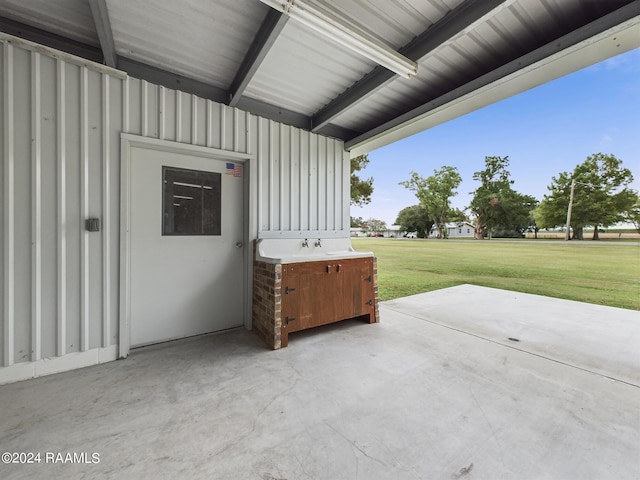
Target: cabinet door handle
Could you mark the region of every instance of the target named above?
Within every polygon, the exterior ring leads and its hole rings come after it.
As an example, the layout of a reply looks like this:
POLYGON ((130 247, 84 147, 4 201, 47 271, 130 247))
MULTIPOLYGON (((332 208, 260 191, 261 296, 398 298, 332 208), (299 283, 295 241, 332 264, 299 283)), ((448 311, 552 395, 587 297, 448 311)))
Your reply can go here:
POLYGON ((373 303, 372 300, 368 300, 370 301, 365 302, 365 306, 366 305, 372 306, 373 303))
POLYGON ((341 268, 341 264, 337 264, 336 271, 337 272, 339 272, 341 268))
POLYGON ((291 288, 287 286, 285 288, 285 294, 290 294, 288 293, 292 292, 296 290, 295 288, 291 288))
POLYGON ((285 317, 285 325, 287 325, 291 322, 297 320, 293 317, 287 317, 289 316, 285 317))
POLYGON ((326 273, 330 273, 331 271, 331 265, 327 264, 329 265, 326 265, 326 273))

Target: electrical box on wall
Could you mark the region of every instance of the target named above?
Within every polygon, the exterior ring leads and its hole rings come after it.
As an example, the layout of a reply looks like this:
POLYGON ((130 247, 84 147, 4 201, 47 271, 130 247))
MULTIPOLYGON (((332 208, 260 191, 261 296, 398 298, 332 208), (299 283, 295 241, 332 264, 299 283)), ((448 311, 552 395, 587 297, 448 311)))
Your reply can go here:
POLYGON ((100 231, 100 219, 96 218, 89 218, 85 220, 85 229, 90 232, 96 232, 100 231))

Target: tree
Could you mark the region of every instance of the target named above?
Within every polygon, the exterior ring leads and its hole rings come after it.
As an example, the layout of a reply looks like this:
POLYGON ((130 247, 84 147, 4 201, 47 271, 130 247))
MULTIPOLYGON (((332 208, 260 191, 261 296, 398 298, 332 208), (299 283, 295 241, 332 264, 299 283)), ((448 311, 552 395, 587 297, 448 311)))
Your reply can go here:
POLYGON ((369 161, 368 156, 365 154, 350 159, 350 169, 351 173, 350 180, 351 205, 362 206, 371 202, 371 197, 373 190, 373 178, 371 177, 363 181, 356 173, 364 169, 368 165, 369 161))
POLYGON ((535 213, 536 223, 541 228, 549 228, 565 224, 573 186, 573 201, 571 211, 571 223, 570 227, 573 231, 572 239, 582 239, 584 227, 589 226, 594 227, 593 240, 599 239, 599 227, 612 225, 624 220, 637 200, 637 193, 628 187, 633 180, 632 171, 622 166, 622 161, 611 155, 599 153, 587 157, 584 162, 576 166, 572 173, 562 172, 556 177, 552 177, 552 184, 547 187, 551 194, 546 195, 535 213))
POLYGON ((471 223, 471 221, 467 215, 466 215, 464 210, 461 210, 457 208, 452 208, 449 215, 448 219, 450 222, 459 223, 464 223, 466 222, 471 223))
POLYGON ((531 212, 535 209, 539 202, 533 196, 522 194, 510 188, 503 192, 498 210, 497 219, 491 230, 491 236, 497 238, 503 237, 516 238, 524 237, 524 231, 534 228, 535 223, 531 212))
POLYGON ((381 233, 387 230, 386 222, 382 220, 374 219, 375 218, 370 218, 363 223, 362 227, 369 233, 381 233))
POLYGON ((361 227, 364 222, 363 218, 361 217, 350 217, 350 227, 352 228, 356 228, 361 227))
POLYGON ((395 219, 395 224, 400 225, 401 229, 407 232, 416 232, 419 239, 420 238, 427 238, 430 231, 434 223, 430 218, 426 209, 420 205, 416 205, 407 207, 400 211, 396 220, 395 219))
MULTIPOLYGON (((552 228, 566 224, 566 220, 570 194, 571 184, 571 174, 562 171, 557 177, 552 177, 552 184, 546 188, 552 193, 545 195, 540 205, 535 209, 534 216, 536 224, 539 228, 552 228)), ((582 216, 579 214, 574 217, 574 222, 582 216)), ((574 227, 574 236, 578 232, 574 227)))
POLYGON ((636 196, 632 206, 624 213, 624 221, 628 222, 633 224, 637 232, 640 233, 640 196, 635 191, 631 193, 636 196))
POLYGON ((486 235, 498 237, 521 237, 524 231, 531 226, 531 210, 539 203, 534 197, 517 192, 512 187, 513 182, 510 178, 510 173, 507 169, 509 162, 509 157, 485 156, 485 169, 474 173, 473 179, 482 183, 473 193, 473 197, 469 209, 475 218, 476 226, 474 234, 477 239, 483 239, 486 235))
POLYGON ((462 180, 456 167, 444 166, 439 170, 434 170, 434 175, 424 178, 415 172, 411 172, 411 178, 407 181, 400 182, 400 185, 414 192, 421 205, 428 213, 430 220, 433 220, 438 230, 438 238, 444 238, 445 225, 452 212, 452 208, 450 203, 450 199, 457 194, 456 190, 462 180))
POLYGON ((528 205, 529 209, 528 216, 528 227, 525 229, 530 232, 534 232, 534 238, 537 239, 538 237, 538 233, 540 229, 536 223, 535 214, 536 210, 540 203, 540 202, 536 200, 530 205, 528 205))

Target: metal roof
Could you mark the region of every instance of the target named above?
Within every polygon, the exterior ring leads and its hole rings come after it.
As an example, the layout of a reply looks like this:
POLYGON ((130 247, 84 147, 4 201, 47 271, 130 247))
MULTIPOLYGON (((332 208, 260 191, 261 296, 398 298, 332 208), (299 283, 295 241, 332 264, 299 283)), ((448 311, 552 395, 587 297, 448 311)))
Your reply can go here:
POLYGON ((112 66, 139 78, 192 93, 292 125, 342 139, 351 151, 366 151, 612 55, 640 46, 640 0, 309 0, 330 6, 342 19, 362 29, 418 64, 418 74, 408 80, 318 33, 288 15, 255 0, 0 0, 0 31, 112 66), (527 73, 527 79, 515 86, 504 83, 527 73), (571 61, 566 53, 579 51, 583 58, 571 61), (588 55, 581 49, 596 45, 588 55), (553 69, 541 68, 555 60, 553 69))

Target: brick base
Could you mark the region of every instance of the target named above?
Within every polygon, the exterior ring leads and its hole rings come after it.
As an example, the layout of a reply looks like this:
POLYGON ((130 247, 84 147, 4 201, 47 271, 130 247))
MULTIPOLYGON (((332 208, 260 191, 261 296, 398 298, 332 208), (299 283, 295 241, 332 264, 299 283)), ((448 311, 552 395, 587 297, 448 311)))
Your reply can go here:
POLYGON ((379 308, 379 303, 378 284, 377 257, 374 256, 373 261, 373 266, 374 298, 375 306, 374 310, 375 314, 374 313, 375 318, 374 323, 380 323, 379 308))
POLYGON ((270 348, 277 349, 281 348, 281 295, 282 265, 263 262, 258 261, 254 261, 253 270, 253 301, 252 303, 253 327, 261 338, 265 341, 270 348))

